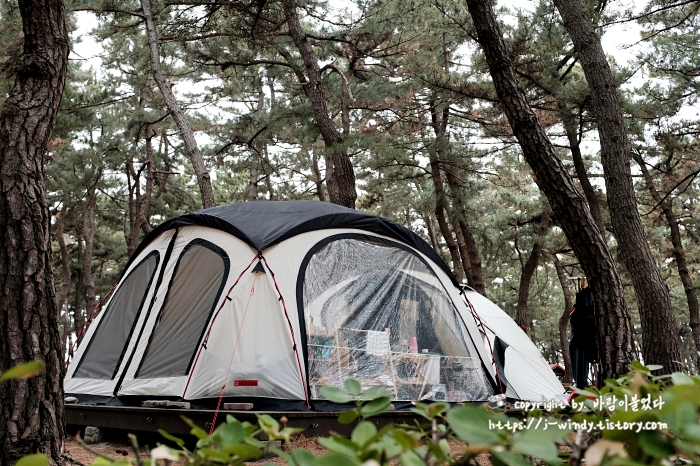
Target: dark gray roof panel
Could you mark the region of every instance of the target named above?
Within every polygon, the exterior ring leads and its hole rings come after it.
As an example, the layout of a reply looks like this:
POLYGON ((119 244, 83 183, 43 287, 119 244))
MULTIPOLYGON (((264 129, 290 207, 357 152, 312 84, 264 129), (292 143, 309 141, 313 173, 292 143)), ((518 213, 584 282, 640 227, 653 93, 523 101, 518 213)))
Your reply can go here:
POLYGON ((201 210, 166 221, 148 235, 133 254, 132 259, 136 257, 152 240, 164 231, 181 226, 196 225, 205 226, 225 231, 244 241, 256 250, 261 251, 286 239, 305 232, 331 228, 354 228, 390 237, 414 247, 433 260, 456 282, 449 269, 436 252, 420 237, 406 228, 390 220, 334 204, 311 200, 297 200, 295 201, 253 201, 219 206, 201 210))

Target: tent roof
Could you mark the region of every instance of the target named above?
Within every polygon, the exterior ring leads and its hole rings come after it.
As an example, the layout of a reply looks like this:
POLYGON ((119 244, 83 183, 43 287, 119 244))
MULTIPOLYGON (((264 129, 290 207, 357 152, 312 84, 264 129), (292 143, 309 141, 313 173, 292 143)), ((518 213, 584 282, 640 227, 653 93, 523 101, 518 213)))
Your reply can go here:
POLYGON ((263 250, 293 236, 310 231, 334 228, 350 228, 363 230, 393 238, 413 247, 430 258, 447 273, 456 285, 456 280, 448 267, 436 252, 419 236, 399 224, 387 219, 327 202, 308 200, 294 201, 251 201, 220 206, 201 210, 168 220, 150 232, 133 254, 130 262, 156 237, 167 230, 183 226, 205 226, 225 231, 242 240, 258 251, 263 250))

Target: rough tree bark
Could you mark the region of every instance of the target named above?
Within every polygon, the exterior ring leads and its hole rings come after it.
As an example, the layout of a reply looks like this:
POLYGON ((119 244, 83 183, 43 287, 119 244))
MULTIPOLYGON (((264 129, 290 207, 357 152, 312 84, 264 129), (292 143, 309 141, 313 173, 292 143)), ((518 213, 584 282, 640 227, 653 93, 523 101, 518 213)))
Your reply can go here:
POLYGON ((318 62, 315 56, 306 34, 303 30, 297 13, 295 0, 283 0, 282 4, 291 39, 299 51, 306 71, 306 76, 298 66, 294 66, 290 55, 282 50, 278 49, 292 66, 297 77, 311 103, 316 123, 323 139, 330 153, 329 158, 332 164, 327 164, 326 184, 331 202, 354 209, 357 196, 354 169, 347 151, 343 146, 343 139, 330 118, 325 101, 325 91, 318 62), (332 169, 328 172, 328 165, 332 165, 332 169))
POLYGON ((210 175, 205 166, 204 161, 196 141, 191 127, 184 113, 175 98, 169 83, 165 79, 161 68, 158 41, 150 0, 140 0, 146 25, 146 29, 149 47, 151 67, 154 78, 160 90, 166 104, 177 126, 182 138, 195 173, 201 193, 203 208, 215 207, 214 198, 210 175))
POLYGON ((649 247, 636 203, 630 165, 630 149, 615 83, 599 38, 579 0, 554 0, 577 53, 591 92, 591 101, 597 124, 601 148, 601 158, 612 225, 622 258, 630 275, 637 297, 642 328, 642 353, 646 364, 662 364, 664 373, 681 371, 680 342, 676 319, 672 309, 669 292, 649 247))
POLYGON ((0 464, 14 464, 21 456, 38 451, 45 453, 53 463, 61 463, 64 433, 63 388, 62 383, 64 374, 58 311, 56 307, 50 241, 50 216, 45 193, 43 163, 61 99, 65 81, 69 46, 64 4, 59 0, 18 0, 23 25, 24 49, 14 68, 15 83, 0 111, 0 372, 32 360, 43 360, 44 370, 38 376, 24 380, 14 380, 0 384, 0 464))
POLYGON ((542 247, 541 240, 546 234, 549 229, 551 213, 550 209, 546 207, 542 214, 538 231, 538 238, 534 244, 530 254, 521 271, 521 275, 519 284, 516 317, 516 322, 524 331, 528 332, 530 325, 528 302, 530 287, 533 275, 537 268, 542 251, 542 247))
POLYGON ((573 374, 571 364, 571 359, 569 351, 569 342, 567 336, 567 329, 573 307, 573 298, 563 265, 556 255, 552 254, 553 260, 557 274, 564 296, 565 303, 563 312, 559 319, 558 325, 561 350, 565 368, 564 383, 573 383, 573 374))
MULTIPOLYGON (((700 351, 700 307, 694 285, 687 264, 684 246, 682 242, 678 219, 674 212, 671 200, 668 198, 663 199, 656 189, 648 169, 641 155, 635 151, 632 151, 633 156, 640 167, 648 189, 654 202, 660 206, 668 224, 671 234, 671 239, 673 247, 673 255, 676 262, 677 270, 685 291, 689 312, 689 323, 692 335, 697 351, 700 351)), ((696 359, 696 364, 700 370, 700 359, 696 359)))
POLYGON ((520 85, 506 48, 490 2, 485 0, 466 0, 477 34, 478 40, 485 54, 497 93, 514 134, 521 146, 525 158, 533 170, 535 181, 547 197, 552 210, 589 279, 595 302, 601 370, 601 380, 617 377, 627 372, 634 355, 631 320, 623 294, 623 287, 613 259, 588 209, 585 199, 580 195, 566 169, 556 155, 552 144, 531 108, 520 85))

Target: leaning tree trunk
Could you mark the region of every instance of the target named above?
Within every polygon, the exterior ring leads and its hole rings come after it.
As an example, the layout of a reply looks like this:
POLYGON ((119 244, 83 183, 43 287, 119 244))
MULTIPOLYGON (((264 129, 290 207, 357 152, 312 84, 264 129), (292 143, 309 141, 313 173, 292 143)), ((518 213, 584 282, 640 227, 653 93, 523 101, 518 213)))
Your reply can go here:
MULTIPOLYGON (((697 295, 693 281, 687 265, 685 250, 682 242, 678 219, 673 210, 672 202, 668 198, 663 199, 656 189, 651 176, 641 155, 633 151, 632 153, 642 172, 645 182, 653 200, 660 206, 663 213, 669 226, 673 248, 673 255, 675 260, 678 273, 684 288, 688 305, 689 315, 689 324, 691 328, 692 335, 697 351, 700 352, 700 307, 697 295)), ((700 370, 700 357, 696 361, 698 370, 700 370)))
POLYGON ((195 173, 201 193, 203 208, 215 207, 214 198, 210 175, 205 166, 204 161, 196 141, 191 127, 184 113, 175 98, 169 83, 165 79, 161 69, 158 42, 151 4, 150 0, 141 0, 141 4, 145 21, 150 54, 150 60, 154 78, 160 90, 166 104, 176 124, 181 135, 195 173))
POLYGON ((627 372, 634 354, 631 319, 623 294, 623 287, 613 259, 589 211, 585 201, 576 188, 566 169, 556 156, 552 144, 528 103, 508 54, 490 2, 485 0, 466 0, 475 27, 479 42, 484 51, 496 90, 514 134, 522 148, 524 156, 534 173, 535 181, 547 197, 552 210, 588 277, 593 292, 598 328, 598 340, 602 379, 615 378, 627 372))
POLYGON ((681 371, 680 342, 676 320, 671 304, 669 291, 657 266, 646 238, 635 198, 630 165, 630 149, 615 83, 598 35, 578 0, 554 0, 577 52, 591 92, 592 107, 596 118, 601 148, 601 155, 612 226, 622 257, 630 276, 636 293, 642 327, 642 352, 646 364, 661 364, 666 372, 681 371))
POLYGON ((50 216, 45 193, 43 163, 61 99, 65 81, 69 48, 64 5, 61 0, 19 0, 19 8, 22 18, 25 50, 17 62, 14 85, 0 112, 0 373, 18 364, 34 360, 44 361, 44 371, 36 377, 0 383, 0 464, 14 464, 21 456, 38 451, 45 453, 55 463, 61 463, 64 429, 61 340, 53 280, 50 235, 50 216))
MULTIPOLYGON (((325 101, 325 91, 318 62, 306 35, 301 26, 297 12, 295 0, 283 0, 282 4, 291 39, 299 51, 306 70, 306 76, 297 66, 293 67, 305 93, 311 102, 315 120, 324 141, 329 151, 332 168, 326 177, 326 183, 330 202, 354 209, 357 196, 354 169, 346 148, 342 145, 343 139, 330 118, 325 101)), ((295 62, 285 54, 290 65, 295 62)))

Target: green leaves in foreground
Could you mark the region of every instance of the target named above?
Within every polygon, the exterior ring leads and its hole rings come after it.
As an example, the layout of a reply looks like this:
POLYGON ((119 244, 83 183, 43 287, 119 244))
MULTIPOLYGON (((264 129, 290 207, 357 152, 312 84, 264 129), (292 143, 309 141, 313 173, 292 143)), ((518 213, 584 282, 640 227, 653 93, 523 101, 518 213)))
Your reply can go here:
POLYGON ((49 466, 49 460, 47 456, 43 454, 31 454, 33 455, 28 455, 24 457, 17 461, 16 466, 49 466))
POLYGON ((363 391, 360 382, 352 378, 346 380, 344 384, 345 389, 329 386, 321 387, 320 394, 329 401, 342 404, 351 402, 355 402, 356 408, 344 412, 339 416, 338 421, 342 424, 349 424, 358 419, 363 420, 380 414, 390 409, 391 405, 390 397, 391 393, 383 386, 374 386, 363 391))
MULTIPOLYGON (((391 408, 390 394, 382 385, 364 390, 358 381, 349 378, 342 387, 324 387, 320 392, 330 401, 355 404, 354 408, 341 414, 338 421, 345 423, 358 422, 349 436, 334 434, 316 440, 328 453, 317 455, 304 448, 294 449, 291 440, 302 429, 287 427, 285 416, 278 420, 268 414, 259 414, 257 424, 239 421, 231 416, 210 435, 188 420, 192 435, 198 438, 197 449, 188 451, 183 440, 163 432, 164 436, 180 448, 158 447, 151 451, 151 460, 179 460, 191 466, 239 466, 263 456, 265 445, 258 436, 284 440, 286 449, 270 450, 292 466, 385 466, 397 464, 404 466, 445 466, 453 464, 483 464, 486 455, 493 466, 563 465, 581 465, 581 458, 585 458, 587 466, 622 466, 682 464, 700 464, 700 377, 680 374, 652 376, 653 368, 636 363, 634 372, 615 380, 606 380, 604 388, 587 390, 585 394, 596 398, 597 403, 582 396, 577 399, 579 408, 571 412, 532 413, 535 417, 514 418, 492 412, 484 406, 469 404, 455 407, 445 402, 429 403, 417 402, 411 411, 419 416, 413 424, 388 424, 380 427, 373 417, 391 408), (651 408, 627 409, 618 404, 604 404, 604 399, 630 400, 633 396, 647 400, 651 408), (595 430, 575 425, 597 426, 595 430), (621 428, 602 427, 613 423, 621 428), (601 434, 599 439, 589 437, 594 434, 601 434), (562 452, 561 445, 569 446, 562 452)), ((44 455, 33 455, 22 460, 17 466, 47 466, 44 455)), ((122 459, 115 461, 99 457, 92 465, 127 466, 136 460, 122 459)))
POLYGON ((12 379, 27 379, 37 375, 43 370, 43 364, 40 360, 36 360, 12 368, 4 372, 0 376, 0 382, 12 379))

